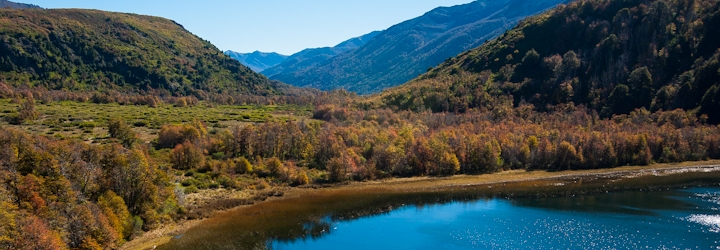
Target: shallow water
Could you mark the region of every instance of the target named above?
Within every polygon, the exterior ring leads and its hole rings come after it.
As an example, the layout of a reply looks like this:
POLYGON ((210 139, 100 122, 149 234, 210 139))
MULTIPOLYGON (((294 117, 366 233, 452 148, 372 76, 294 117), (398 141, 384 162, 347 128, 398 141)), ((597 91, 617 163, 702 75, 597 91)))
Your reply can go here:
POLYGON ((510 199, 499 198, 469 202, 455 202, 441 205, 405 206, 383 215, 351 221, 328 221, 333 229, 325 236, 315 240, 272 241, 269 248, 280 250, 285 249, 504 249, 711 249, 718 249, 720 218, 717 201, 720 196, 720 187, 713 187, 657 192, 625 192, 578 197, 535 199, 530 198, 510 199))
POLYGON ((189 231, 160 249, 720 249, 720 173, 687 173, 670 177, 616 178, 600 178, 557 180, 497 185, 490 192, 487 186, 470 187, 466 189, 424 193, 397 193, 384 190, 364 190, 352 192, 332 192, 264 203, 220 215, 189 231))

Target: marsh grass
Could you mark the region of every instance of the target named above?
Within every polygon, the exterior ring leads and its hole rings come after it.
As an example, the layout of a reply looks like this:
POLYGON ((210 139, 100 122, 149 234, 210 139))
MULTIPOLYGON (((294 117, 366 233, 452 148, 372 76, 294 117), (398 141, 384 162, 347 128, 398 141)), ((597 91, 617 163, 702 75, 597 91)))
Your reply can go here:
MULTIPOLYGON (((107 128, 107 123, 110 119, 119 118, 132 125, 139 138, 146 143, 157 137, 157 132, 162 125, 169 124, 181 124, 199 120, 205 122, 209 128, 225 129, 235 126, 240 126, 251 123, 261 123, 269 121, 278 121, 297 120, 309 117, 313 108, 309 106, 287 105, 210 105, 201 101, 198 105, 179 107, 169 104, 161 104, 156 107, 140 106, 141 105, 99 104, 88 102, 60 101, 62 102, 36 103, 36 108, 40 115, 39 119, 23 123, 19 127, 30 132, 65 138, 76 138, 93 142, 102 142, 108 137, 107 128)), ((9 124, 4 118, 17 114, 18 104, 12 103, 10 99, 0 99, 0 124, 9 124)))

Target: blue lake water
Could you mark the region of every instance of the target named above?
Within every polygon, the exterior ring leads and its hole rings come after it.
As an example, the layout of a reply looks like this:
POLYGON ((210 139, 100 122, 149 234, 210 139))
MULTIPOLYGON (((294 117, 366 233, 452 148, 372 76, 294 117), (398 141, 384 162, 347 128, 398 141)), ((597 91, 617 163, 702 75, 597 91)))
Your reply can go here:
POLYGON ((331 189, 300 193, 292 197, 264 202, 218 214, 176 237, 157 249, 267 249, 282 250, 305 249, 565 249, 720 249, 720 171, 700 171, 669 175, 626 178, 622 175, 588 176, 470 186, 453 186, 445 189, 415 190, 411 192, 384 188, 360 189, 331 189))
POLYGON ((278 250, 295 249, 720 249, 720 187, 695 188, 658 192, 625 192, 557 198, 530 198, 510 199, 496 198, 467 202, 455 202, 444 204, 414 206, 408 205, 377 216, 366 217, 350 221, 335 221, 325 218, 330 225, 329 233, 315 239, 303 239, 291 241, 272 241, 267 248, 278 250))

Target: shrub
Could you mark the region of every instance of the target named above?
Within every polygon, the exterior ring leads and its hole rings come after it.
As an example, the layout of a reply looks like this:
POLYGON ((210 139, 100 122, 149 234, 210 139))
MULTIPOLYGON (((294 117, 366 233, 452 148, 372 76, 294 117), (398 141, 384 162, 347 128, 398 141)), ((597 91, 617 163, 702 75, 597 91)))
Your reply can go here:
POLYGON ((197 193, 199 191, 197 187, 193 186, 189 186, 185 188, 184 191, 185 194, 197 193))
POLYGON ((132 130, 123 120, 117 119, 111 119, 108 123, 108 130, 110 137, 115 138, 121 141, 121 142, 126 148, 130 148, 137 140, 135 133, 132 130))

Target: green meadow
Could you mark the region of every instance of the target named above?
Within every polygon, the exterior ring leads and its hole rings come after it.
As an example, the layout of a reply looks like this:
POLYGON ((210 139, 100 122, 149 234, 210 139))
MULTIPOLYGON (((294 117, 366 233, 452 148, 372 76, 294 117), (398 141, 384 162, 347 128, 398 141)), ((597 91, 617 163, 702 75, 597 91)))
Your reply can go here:
MULTIPOLYGON (((205 122, 209 129, 221 129, 253 123, 263 123, 269 121, 282 121, 302 119, 311 116, 312 106, 284 105, 215 105, 200 101, 197 105, 179 107, 169 104, 161 104, 156 107, 150 107, 142 105, 121 105, 116 103, 102 104, 87 102, 61 101, 63 102, 36 103, 36 109, 39 114, 39 119, 31 121, 26 121, 18 127, 30 132, 65 138, 75 138, 90 141, 99 141, 108 137, 107 124, 110 119, 119 118, 129 124, 142 140, 151 141, 162 125, 171 124, 184 124, 197 120, 205 122)), ((0 124, 9 125, 5 118, 17 114, 19 106, 10 99, 0 99, 0 124)))

